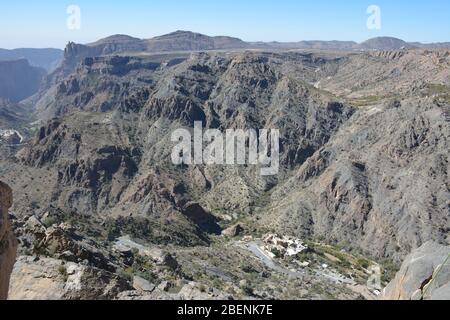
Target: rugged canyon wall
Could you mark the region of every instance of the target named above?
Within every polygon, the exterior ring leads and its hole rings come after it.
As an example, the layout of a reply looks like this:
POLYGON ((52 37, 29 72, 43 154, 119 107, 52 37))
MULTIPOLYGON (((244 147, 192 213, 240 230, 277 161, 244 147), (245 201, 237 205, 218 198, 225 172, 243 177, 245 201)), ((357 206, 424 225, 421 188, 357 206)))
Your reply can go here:
POLYGON ((37 92, 46 73, 46 70, 40 68, 31 66, 26 59, 18 59, 20 60, 6 61, 0 61, 0 97, 7 99, 13 102, 18 102, 31 96, 37 92))
POLYGON ((12 204, 12 191, 8 186, 0 181, 0 300, 3 300, 7 298, 10 277, 15 260, 17 247, 17 241, 11 229, 11 226, 8 217, 8 210, 12 204))

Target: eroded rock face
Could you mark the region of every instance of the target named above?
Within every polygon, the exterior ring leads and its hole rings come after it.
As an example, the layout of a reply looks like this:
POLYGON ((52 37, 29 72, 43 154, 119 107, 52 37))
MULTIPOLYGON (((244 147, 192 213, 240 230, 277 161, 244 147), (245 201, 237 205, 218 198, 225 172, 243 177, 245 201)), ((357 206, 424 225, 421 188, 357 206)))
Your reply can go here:
POLYGON ((15 260, 17 247, 17 243, 14 235, 12 232, 10 223, 8 219, 8 210, 12 204, 12 193, 10 188, 4 183, 0 182, 0 300, 7 298, 10 276, 15 260))
POLYGON ((14 267, 9 295, 9 299, 22 300, 71 300, 112 299, 120 292, 131 289, 129 285, 125 280, 114 274, 104 270, 80 264, 49 258, 41 258, 21 256, 14 267))
POLYGON ((447 258, 450 256, 450 247, 443 246, 433 242, 428 242, 407 257, 396 277, 385 289, 382 298, 385 300, 446 300, 450 299, 450 263, 447 258))
POLYGON ((448 107, 431 99, 404 99, 401 104, 393 103, 357 112, 325 146, 308 159, 286 183, 277 186, 271 197, 274 209, 263 217, 267 225, 275 220, 279 226, 279 234, 291 234, 298 238, 313 236, 325 237, 329 242, 338 242, 347 247, 354 246, 367 252, 376 257, 390 257, 400 264, 408 254, 430 240, 440 243, 448 243, 449 227, 448 221, 449 211, 448 200, 450 195, 448 191, 448 139, 450 128, 447 118, 448 107))

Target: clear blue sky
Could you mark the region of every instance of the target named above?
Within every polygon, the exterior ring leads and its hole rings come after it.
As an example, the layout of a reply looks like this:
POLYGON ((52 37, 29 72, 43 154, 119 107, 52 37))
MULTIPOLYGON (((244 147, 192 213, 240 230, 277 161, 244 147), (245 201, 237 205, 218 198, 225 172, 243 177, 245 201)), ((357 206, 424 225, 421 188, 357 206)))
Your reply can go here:
POLYGON ((119 33, 144 38, 148 38, 177 30, 189 30, 212 35, 226 35, 239 37, 248 41, 293 41, 318 39, 323 40, 354 40, 359 42, 375 36, 394 36, 409 41, 433 42, 442 41, 450 41, 450 1, 446 0, 311 0, 156 0, 124 0, 120 1, 108 0, 71 0, 19 0, 9 1, 3 0, 0 5, 0 48, 33 47, 56 47, 63 48, 68 41, 83 43, 90 42, 109 35, 119 33), (366 26, 368 15, 366 11, 368 6, 374 4, 381 8, 382 30, 369 30, 366 26), (73 3, 81 8, 81 30, 68 30, 66 23, 68 16, 65 9, 73 3))

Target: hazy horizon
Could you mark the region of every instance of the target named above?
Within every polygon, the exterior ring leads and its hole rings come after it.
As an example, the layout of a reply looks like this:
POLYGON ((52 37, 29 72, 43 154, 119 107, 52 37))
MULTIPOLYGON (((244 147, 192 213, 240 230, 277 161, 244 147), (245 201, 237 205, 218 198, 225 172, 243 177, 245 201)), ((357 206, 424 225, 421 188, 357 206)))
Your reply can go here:
POLYGON ((410 1, 403 0, 392 2, 385 0, 372 1, 360 0, 352 0, 341 3, 334 1, 321 0, 310 3, 303 1, 286 0, 281 3, 267 0, 259 1, 250 0, 243 3, 235 0, 227 1, 217 1, 195 0, 190 2, 173 0, 166 1, 156 0, 151 1, 131 0, 124 3, 103 4, 90 2, 86 0, 53 2, 45 0, 38 3, 28 0, 20 0, 13 3, 3 3, 0 15, 0 48, 10 49, 17 48, 64 48, 68 42, 87 43, 115 34, 126 34, 134 37, 147 39, 179 30, 186 30, 214 36, 227 36, 236 37, 248 42, 263 41, 295 42, 305 40, 332 40, 361 42, 374 37, 387 36, 399 38, 406 41, 427 43, 448 41, 450 2, 435 0, 425 2, 416 0, 410 1), (70 16, 66 9, 72 4, 81 10, 80 29, 70 30, 67 26, 67 21, 70 16), (374 5, 380 8, 381 29, 369 29, 366 23, 371 14, 367 12, 368 7, 374 5))

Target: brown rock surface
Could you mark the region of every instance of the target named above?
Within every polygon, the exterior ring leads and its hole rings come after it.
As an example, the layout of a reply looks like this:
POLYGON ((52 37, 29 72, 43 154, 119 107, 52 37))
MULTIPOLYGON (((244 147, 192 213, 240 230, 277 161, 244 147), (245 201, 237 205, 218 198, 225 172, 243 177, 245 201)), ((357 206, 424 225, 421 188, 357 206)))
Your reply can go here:
POLYGON ((4 183, 0 182, 0 299, 6 299, 8 291, 10 276, 15 260, 17 245, 15 237, 12 232, 10 223, 8 219, 8 210, 12 204, 12 193, 10 188, 4 183))
POLYGON ((383 293, 382 299, 389 300, 448 300, 450 297, 450 262, 448 258, 450 254, 450 247, 443 246, 433 242, 428 242, 407 257, 396 277, 385 289, 383 293))
POLYGON ((222 235, 229 237, 236 237, 240 235, 245 229, 241 224, 237 224, 235 225, 230 227, 226 229, 222 232, 222 235))
POLYGON ((70 262, 65 262, 51 258, 39 258, 23 256, 19 257, 11 277, 11 286, 9 292, 9 299, 20 300, 84 300, 111 299, 115 297, 119 292, 132 289, 122 278, 104 270, 70 262))

